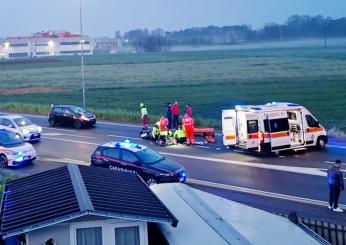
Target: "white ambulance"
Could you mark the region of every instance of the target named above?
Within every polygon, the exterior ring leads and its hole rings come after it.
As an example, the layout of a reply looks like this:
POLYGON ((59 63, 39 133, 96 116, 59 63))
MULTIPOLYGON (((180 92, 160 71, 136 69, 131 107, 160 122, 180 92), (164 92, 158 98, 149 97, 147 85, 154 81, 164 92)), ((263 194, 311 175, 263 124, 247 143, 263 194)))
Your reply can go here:
POLYGON ((320 149, 324 148, 328 141, 327 134, 325 129, 308 110, 299 104, 282 102, 279 103, 274 102, 263 105, 255 106, 250 105, 242 106, 236 106, 235 109, 225 110, 222 111, 222 126, 223 142, 225 146, 235 146, 250 150, 261 152, 276 152, 293 149, 300 150, 309 147, 316 147, 320 149))

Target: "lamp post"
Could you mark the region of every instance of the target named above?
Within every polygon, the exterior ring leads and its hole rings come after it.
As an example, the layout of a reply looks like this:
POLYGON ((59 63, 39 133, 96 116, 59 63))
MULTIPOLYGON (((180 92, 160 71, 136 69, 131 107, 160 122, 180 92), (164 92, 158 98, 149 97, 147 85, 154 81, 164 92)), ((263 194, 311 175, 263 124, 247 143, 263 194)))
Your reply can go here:
POLYGON ((85 85, 84 68, 84 56, 83 43, 84 45, 83 34, 82 17, 82 0, 80 0, 79 4, 80 10, 80 36, 81 54, 81 69, 82 85, 83 103, 83 108, 85 109, 86 104, 85 97, 85 85))

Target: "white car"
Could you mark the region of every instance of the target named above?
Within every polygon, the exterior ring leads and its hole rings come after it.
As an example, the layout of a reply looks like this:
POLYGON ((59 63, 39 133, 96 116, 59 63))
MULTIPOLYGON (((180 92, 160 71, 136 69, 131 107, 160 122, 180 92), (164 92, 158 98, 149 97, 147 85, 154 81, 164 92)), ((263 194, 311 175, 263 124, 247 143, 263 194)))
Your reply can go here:
POLYGON ((24 140, 25 141, 30 142, 35 141, 39 141, 41 137, 42 127, 38 126, 31 121, 25 117, 19 115, 15 115, 9 114, 7 115, 1 115, 0 118, 0 125, 3 125, 10 128, 16 129, 24 140))
POLYGON ((0 167, 5 168, 11 166, 18 166, 32 163, 36 158, 36 152, 32 145, 24 141, 16 132, 16 130, 2 126, 0 126, 0 167))

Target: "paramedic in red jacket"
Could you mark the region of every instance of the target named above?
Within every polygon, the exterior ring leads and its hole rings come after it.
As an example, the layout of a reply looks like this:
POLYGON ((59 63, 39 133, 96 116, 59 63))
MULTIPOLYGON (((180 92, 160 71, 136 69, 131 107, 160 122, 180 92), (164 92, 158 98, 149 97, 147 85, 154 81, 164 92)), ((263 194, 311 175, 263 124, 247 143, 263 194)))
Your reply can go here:
POLYGON ((192 117, 190 117, 186 114, 185 114, 182 121, 182 124, 185 130, 186 137, 186 141, 187 145, 193 144, 195 143, 194 132, 194 121, 192 117))

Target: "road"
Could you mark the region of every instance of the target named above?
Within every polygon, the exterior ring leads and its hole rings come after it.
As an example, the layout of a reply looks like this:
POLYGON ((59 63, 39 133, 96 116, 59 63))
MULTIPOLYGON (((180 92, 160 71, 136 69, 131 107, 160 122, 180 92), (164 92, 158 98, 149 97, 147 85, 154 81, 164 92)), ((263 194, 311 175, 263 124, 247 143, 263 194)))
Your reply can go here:
MULTIPOLYGON (((241 202, 273 212, 287 212, 295 210, 306 215, 315 216, 322 216, 326 219, 333 220, 339 223, 346 223, 344 215, 336 214, 326 208, 328 193, 326 178, 326 170, 337 157, 346 161, 346 143, 332 138, 330 144, 324 151, 309 151, 305 153, 289 153, 277 156, 260 156, 256 154, 243 152, 235 149, 227 149, 222 146, 221 136, 217 135, 218 144, 188 146, 182 145, 166 147, 157 147, 149 142, 139 139, 139 125, 107 122, 98 122, 97 127, 92 129, 56 128, 50 128, 45 117, 28 115, 33 122, 44 127, 41 142, 34 144, 39 158, 33 165, 11 170, 18 173, 31 174, 60 166, 68 163, 89 164, 90 157, 97 145, 112 141, 117 141, 126 139, 149 146, 158 151, 166 157, 181 163, 186 169, 192 184, 200 188, 224 197, 241 202)), ((346 205, 346 197, 342 194, 340 202, 346 205)))

